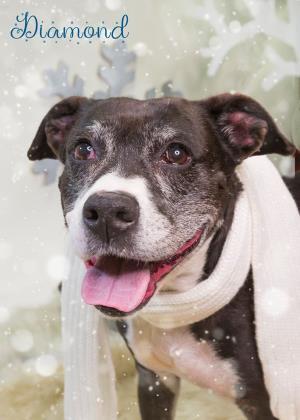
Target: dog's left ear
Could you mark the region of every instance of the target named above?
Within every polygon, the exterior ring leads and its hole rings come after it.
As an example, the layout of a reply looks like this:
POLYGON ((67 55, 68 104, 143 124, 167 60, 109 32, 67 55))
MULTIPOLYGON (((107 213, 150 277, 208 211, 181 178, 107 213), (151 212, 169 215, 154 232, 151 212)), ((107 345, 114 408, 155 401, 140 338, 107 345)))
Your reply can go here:
POLYGON ((227 93, 215 96, 199 102, 204 107, 210 118, 213 126, 223 147, 230 155, 236 164, 251 155, 259 155, 263 154, 276 153, 284 155, 294 155, 296 151, 296 147, 280 132, 271 116, 268 113, 260 104, 251 98, 240 94, 232 94, 227 93))
POLYGON ((64 162, 64 151, 65 141, 68 134, 72 127, 75 123, 79 113, 90 100, 84 97, 72 96, 61 101, 52 107, 43 119, 39 127, 35 137, 28 151, 27 155, 30 160, 40 160, 45 158, 58 159, 64 162))

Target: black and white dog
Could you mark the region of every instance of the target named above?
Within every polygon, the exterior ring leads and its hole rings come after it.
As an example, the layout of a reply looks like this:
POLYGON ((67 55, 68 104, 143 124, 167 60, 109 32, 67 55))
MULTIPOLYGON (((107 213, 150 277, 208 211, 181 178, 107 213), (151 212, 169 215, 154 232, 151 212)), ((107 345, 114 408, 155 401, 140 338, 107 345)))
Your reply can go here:
MULTIPOLYGON (((101 100, 73 97, 61 101, 50 110, 43 120, 28 153, 29 159, 58 158, 65 164, 59 183, 65 220, 77 251, 87 267, 82 289, 83 298, 106 315, 117 318, 119 329, 135 358, 139 377, 138 393, 142 420, 172 420, 181 377, 236 400, 248 419, 273 420, 256 347, 253 304, 252 277, 250 272, 242 288, 231 302, 221 310, 203 321, 185 327, 164 332, 152 326, 138 316, 138 311, 160 290, 185 291, 208 277, 215 267, 231 224, 236 201, 242 188, 235 173, 236 166, 249 155, 275 153, 286 155, 295 153, 295 148, 279 131, 269 114, 255 101, 243 95, 224 94, 199 101, 192 101, 176 98, 165 98, 142 101, 126 98, 115 98, 101 100)), ((300 207, 300 176, 286 181, 300 207)))

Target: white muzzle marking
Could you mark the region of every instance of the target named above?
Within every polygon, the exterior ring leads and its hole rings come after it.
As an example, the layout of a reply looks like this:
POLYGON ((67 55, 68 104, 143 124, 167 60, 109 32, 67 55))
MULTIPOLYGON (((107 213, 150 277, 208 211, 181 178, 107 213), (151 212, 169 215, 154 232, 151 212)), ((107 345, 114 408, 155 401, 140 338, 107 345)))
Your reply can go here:
POLYGON ((147 186, 145 179, 141 177, 129 177, 127 178, 120 176, 116 173, 107 173, 95 181, 95 183, 80 195, 77 199, 72 210, 66 214, 66 218, 71 236, 77 250, 78 254, 82 257, 86 256, 87 248, 87 236, 84 227, 82 214, 84 205, 88 198, 95 193, 99 194, 103 192, 118 192, 130 194, 137 200, 140 210, 140 214, 137 232, 135 235, 133 246, 135 250, 135 254, 136 258, 145 259, 156 257, 157 247, 163 248, 164 240, 168 237, 171 227, 170 223, 166 217, 159 212, 154 203, 150 192, 147 186))

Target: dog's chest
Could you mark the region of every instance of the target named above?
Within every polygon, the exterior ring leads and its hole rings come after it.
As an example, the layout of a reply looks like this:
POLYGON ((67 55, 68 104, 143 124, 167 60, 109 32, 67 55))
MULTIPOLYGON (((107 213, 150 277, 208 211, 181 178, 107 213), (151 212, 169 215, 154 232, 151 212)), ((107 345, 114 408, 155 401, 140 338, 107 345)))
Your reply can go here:
POLYGON ((145 367, 159 374, 170 373, 187 380, 197 385, 208 388, 219 394, 232 398, 236 398, 236 391, 238 383, 238 377, 231 362, 218 357, 213 347, 212 343, 205 341, 197 341, 193 336, 187 327, 168 330, 163 330, 153 326, 139 317, 137 317, 127 322, 128 327, 126 337, 137 361, 145 367))

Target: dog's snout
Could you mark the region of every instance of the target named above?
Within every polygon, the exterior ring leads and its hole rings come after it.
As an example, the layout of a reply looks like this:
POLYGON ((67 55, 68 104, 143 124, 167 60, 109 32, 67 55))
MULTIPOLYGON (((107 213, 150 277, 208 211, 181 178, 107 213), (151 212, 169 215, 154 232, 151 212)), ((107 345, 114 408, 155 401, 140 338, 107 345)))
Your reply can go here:
POLYGON ((127 194, 116 192, 105 192, 100 194, 94 194, 88 198, 83 207, 83 219, 86 226, 100 237, 102 240, 107 241, 111 238, 115 237, 132 228, 137 223, 139 216, 139 206, 137 201, 134 197, 127 194))

